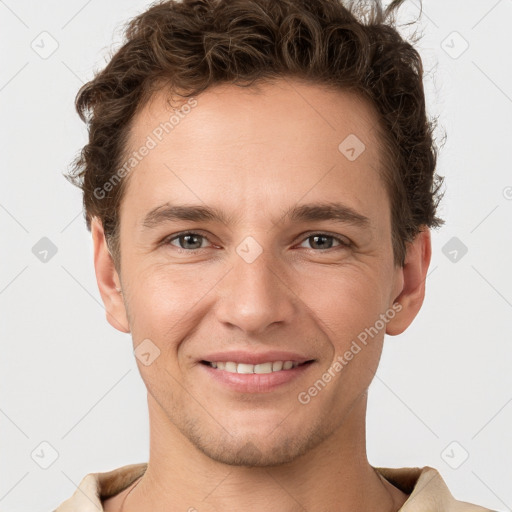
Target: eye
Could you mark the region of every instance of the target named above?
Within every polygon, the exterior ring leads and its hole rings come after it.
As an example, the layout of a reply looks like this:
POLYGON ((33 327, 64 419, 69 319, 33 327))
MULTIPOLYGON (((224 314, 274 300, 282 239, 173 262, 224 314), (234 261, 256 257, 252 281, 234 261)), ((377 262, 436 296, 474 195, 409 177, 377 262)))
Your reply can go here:
POLYGON ((205 236, 195 232, 186 232, 171 237, 164 240, 164 243, 172 245, 182 250, 189 252, 193 252, 202 248, 202 241, 207 240, 205 236), (178 241, 178 245, 176 245, 172 242, 178 241))
MULTIPOLYGON (((189 231, 173 235, 163 240, 163 244, 168 244, 174 246, 179 251, 191 253, 198 251, 206 247, 202 243, 209 240, 206 236, 196 232, 189 231)), ((314 250, 326 251, 332 249, 348 247, 351 245, 349 241, 339 237, 325 233, 311 233, 306 237, 302 243, 309 242, 314 250), (333 244, 337 241, 337 245, 333 244)))
POLYGON ((346 247, 350 246, 350 242, 344 240, 344 239, 325 233, 313 233, 306 238, 303 243, 309 241, 310 241, 313 249, 327 250, 333 248, 333 241, 338 241, 338 247, 346 247))

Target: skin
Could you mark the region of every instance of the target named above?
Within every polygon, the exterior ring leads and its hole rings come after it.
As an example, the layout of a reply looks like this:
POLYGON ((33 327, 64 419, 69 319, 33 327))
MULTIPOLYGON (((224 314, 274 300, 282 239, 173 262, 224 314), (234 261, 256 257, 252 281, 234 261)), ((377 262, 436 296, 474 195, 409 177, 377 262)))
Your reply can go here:
MULTIPOLYGON (((110 324, 122 332, 131 333, 134 348, 148 338, 161 352, 148 367, 136 360, 147 390, 150 421, 150 457, 147 471, 124 504, 123 511, 245 510, 317 511, 398 510, 409 497, 375 472, 367 460, 365 429, 368 388, 379 363, 385 334, 399 335, 411 324, 422 305, 431 253, 430 231, 425 227, 408 247, 404 268, 393 264, 390 205, 380 174, 382 154, 374 128, 377 118, 372 106, 350 92, 328 91, 320 86, 284 79, 249 89, 228 85, 212 87, 197 97, 198 104, 131 172, 121 207, 120 234, 121 261, 119 273, 108 250, 100 221, 92 222, 96 278, 110 324), (233 349, 261 352, 273 349, 297 352, 315 360, 299 377, 267 393, 238 393, 212 380, 199 361, 208 353, 233 349), (307 405, 297 401, 298 393, 310 388, 363 331, 397 302, 402 308, 307 405), (371 219, 367 227, 321 220, 292 223, 284 214, 287 208, 308 203, 339 201, 371 219), (140 227, 149 210, 166 203, 216 206, 230 218, 227 224, 215 221, 167 221, 147 231, 140 227), (367 147, 354 161, 349 161, 337 147, 350 134, 355 134, 367 147), (247 236, 252 236, 264 251, 250 264, 235 251, 247 236), (331 237, 317 243, 309 237, 322 232, 351 243, 347 248, 331 237), (189 229, 205 236, 194 239, 173 238, 189 229)), ((158 124, 170 117, 164 96, 159 92, 135 118, 130 135, 130 150, 140 147, 158 124)), ((133 486, 104 502, 105 511, 116 511, 133 486)))

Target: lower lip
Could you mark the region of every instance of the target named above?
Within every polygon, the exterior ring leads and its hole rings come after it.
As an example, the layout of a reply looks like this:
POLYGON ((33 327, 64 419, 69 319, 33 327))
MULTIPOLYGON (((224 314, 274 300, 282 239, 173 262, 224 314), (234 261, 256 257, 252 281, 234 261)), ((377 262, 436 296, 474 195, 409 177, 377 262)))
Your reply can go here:
POLYGON ((242 393, 267 393, 296 379, 307 371, 313 363, 305 363, 291 369, 264 374, 243 374, 228 372, 224 370, 220 370, 204 364, 199 364, 207 374, 218 382, 234 391, 242 393))

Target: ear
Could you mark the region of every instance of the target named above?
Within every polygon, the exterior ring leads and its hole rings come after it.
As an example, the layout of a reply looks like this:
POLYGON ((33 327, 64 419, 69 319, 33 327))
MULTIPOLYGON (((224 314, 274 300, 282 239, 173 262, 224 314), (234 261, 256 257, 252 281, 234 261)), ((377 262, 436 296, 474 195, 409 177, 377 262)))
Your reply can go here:
POLYGON ((114 261, 107 245, 101 221, 95 216, 91 222, 91 231, 94 248, 94 262, 96 278, 101 297, 105 307, 107 320, 113 327, 122 332, 126 333, 130 332, 128 319, 122 295, 119 290, 121 290, 120 278, 115 268, 114 261))
POLYGON ((397 270, 397 277, 399 281, 403 283, 401 287, 401 292, 395 298, 393 302, 401 304, 401 308, 394 318, 387 323, 386 334, 391 335, 398 335, 405 331, 413 321, 420 309, 423 303, 425 292, 425 282, 427 273, 431 258, 431 239, 429 227, 424 227, 411 243, 407 243, 407 251, 404 266, 397 270))

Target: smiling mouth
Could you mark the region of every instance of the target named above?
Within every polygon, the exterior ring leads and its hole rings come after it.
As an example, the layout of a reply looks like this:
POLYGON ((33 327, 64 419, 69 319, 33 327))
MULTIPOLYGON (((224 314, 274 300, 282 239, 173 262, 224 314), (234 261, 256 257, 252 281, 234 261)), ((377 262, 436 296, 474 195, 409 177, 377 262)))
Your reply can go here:
POLYGON ((201 363, 212 368, 225 371, 230 373, 247 374, 267 374, 285 370, 289 370, 312 363, 315 360, 309 360, 302 363, 295 361, 272 361, 256 364, 239 363, 230 361, 226 362, 224 361, 212 362, 203 360, 201 363))

